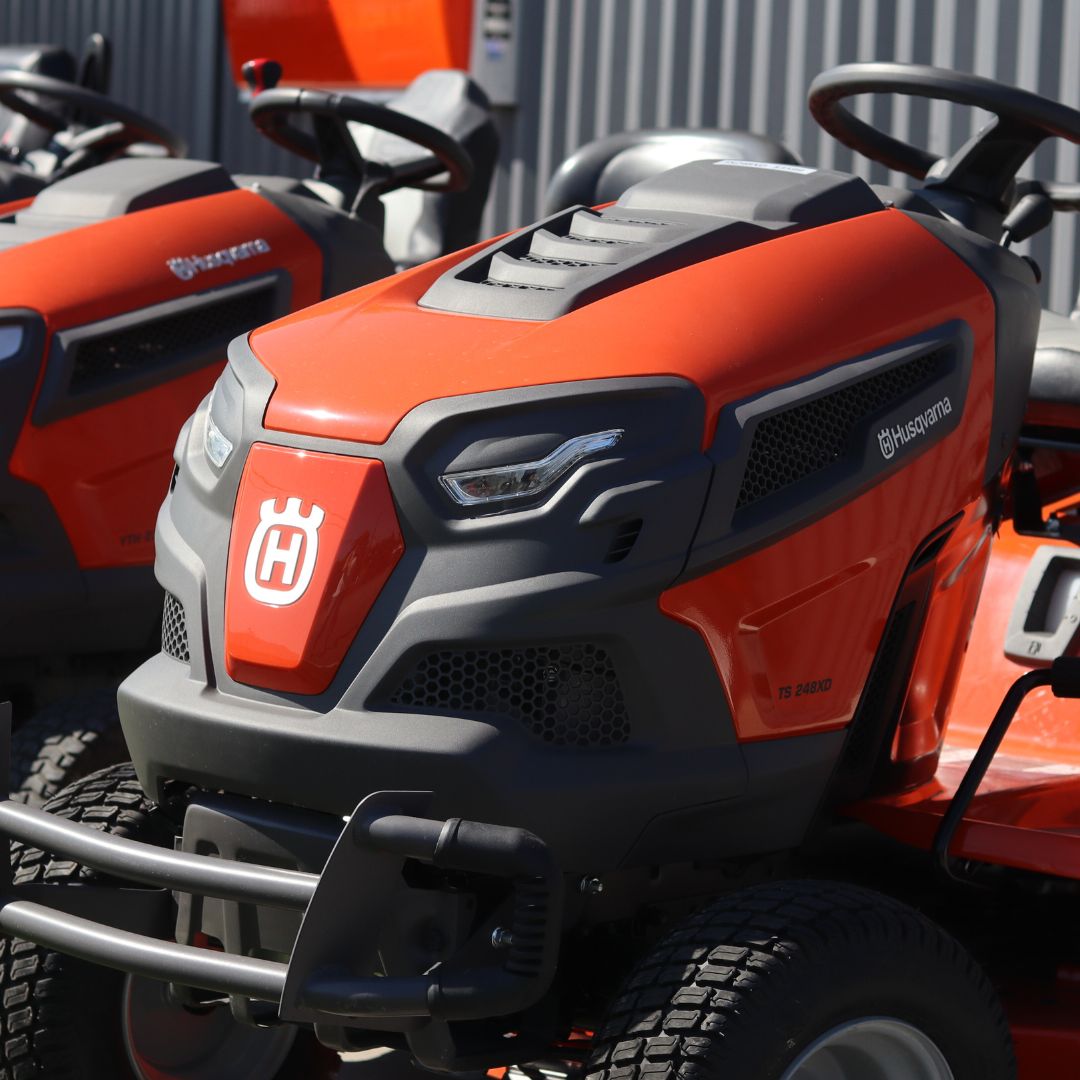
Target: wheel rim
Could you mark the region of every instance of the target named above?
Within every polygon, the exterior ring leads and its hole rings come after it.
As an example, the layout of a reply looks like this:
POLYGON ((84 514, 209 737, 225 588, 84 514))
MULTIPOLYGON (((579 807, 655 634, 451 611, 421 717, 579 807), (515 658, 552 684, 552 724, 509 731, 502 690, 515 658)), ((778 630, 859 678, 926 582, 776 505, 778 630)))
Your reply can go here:
POLYGON ((892 1018, 876 1017, 848 1022, 830 1030, 805 1049, 785 1072, 780 1080, 954 1080, 951 1068, 936 1044, 924 1033, 911 1025, 892 1018))
POLYGON ((170 1001, 165 983, 130 975, 125 980, 123 1003, 123 1036, 129 1061, 138 1080, 198 1080, 234 1076, 273 1077, 281 1067, 296 1037, 296 1029, 289 1024, 260 1029, 235 1021, 227 1007, 217 1006, 201 1010, 189 1009, 170 1001))

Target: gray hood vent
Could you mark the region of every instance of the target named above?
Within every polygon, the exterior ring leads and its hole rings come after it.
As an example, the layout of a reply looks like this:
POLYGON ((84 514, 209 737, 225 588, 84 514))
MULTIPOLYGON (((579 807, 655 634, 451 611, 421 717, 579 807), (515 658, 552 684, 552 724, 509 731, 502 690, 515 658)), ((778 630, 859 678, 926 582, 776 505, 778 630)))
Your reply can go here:
POLYGON ((422 308, 482 316, 547 321, 651 278, 791 232, 883 209, 882 204, 863 181, 843 174, 792 167, 765 167, 700 160, 665 172, 630 188, 616 204, 600 211, 573 206, 491 245, 442 274, 419 301, 422 308))

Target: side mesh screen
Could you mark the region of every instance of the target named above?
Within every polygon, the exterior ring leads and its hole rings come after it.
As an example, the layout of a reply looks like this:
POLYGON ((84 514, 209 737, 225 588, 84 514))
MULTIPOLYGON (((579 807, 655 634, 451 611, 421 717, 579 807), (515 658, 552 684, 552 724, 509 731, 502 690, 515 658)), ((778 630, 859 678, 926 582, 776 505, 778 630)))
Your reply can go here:
POLYGON ((75 395, 97 390, 167 367, 174 362, 205 351, 220 348, 223 357, 225 348, 233 338, 273 318, 276 313, 275 289, 272 282, 263 288, 217 300, 209 298, 206 303, 180 312, 140 321, 101 336, 84 338, 73 344, 69 392, 75 395))
POLYGON ((737 511, 789 487, 836 463, 855 451, 853 437, 867 419, 898 404, 942 373, 948 358, 948 350, 937 349, 818 398, 763 418, 756 427, 736 504, 737 511))
POLYGON ((625 742, 630 736, 629 713, 615 668, 606 650, 589 642, 499 649, 443 649, 426 654, 390 695, 387 703, 391 708, 465 716, 480 714, 501 715, 519 723, 543 741, 556 746, 607 747, 625 742))
POLYGON ((166 592, 162 623, 161 652, 185 663, 190 663, 190 656, 185 611, 181 602, 170 593, 166 592))

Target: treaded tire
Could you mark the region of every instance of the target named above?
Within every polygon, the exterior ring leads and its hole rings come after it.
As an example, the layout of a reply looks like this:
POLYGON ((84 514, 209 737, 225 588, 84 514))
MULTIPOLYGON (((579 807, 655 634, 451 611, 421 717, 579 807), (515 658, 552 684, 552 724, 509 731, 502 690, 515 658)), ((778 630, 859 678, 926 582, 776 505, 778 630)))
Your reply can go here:
MULTIPOLYGON (((123 1041, 121 1007, 125 974, 80 961, 24 940, 0 937, 0 1080, 129 1080, 132 1076, 123 1041)), ((171 848, 175 829, 166 817, 143 793, 130 763, 118 764, 75 782, 46 804, 46 811, 118 835, 171 848)), ((110 880, 70 860, 59 859, 34 848, 12 844, 12 859, 15 882, 104 881, 110 880)), ((302 1031, 285 1064, 276 1074, 276 1080, 316 1080, 334 1075, 341 1061, 302 1031)))
POLYGON ((876 1016, 903 1020, 929 1036, 948 1061, 956 1080, 1011 1080, 1016 1070, 1009 1028, 999 1000, 983 971, 955 939, 908 906, 861 887, 826 882, 796 881, 759 886, 735 892, 684 921, 635 967, 612 1006, 585 1068, 589 1080, 776 1080, 809 1044, 844 1022, 876 1016))
POLYGON ((93 772, 126 760, 128 756, 117 709, 115 689, 105 689, 78 697, 63 700, 46 707, 18 727, 13 735, 9 784, 12 800, 40 807, 70 783, 93 772))

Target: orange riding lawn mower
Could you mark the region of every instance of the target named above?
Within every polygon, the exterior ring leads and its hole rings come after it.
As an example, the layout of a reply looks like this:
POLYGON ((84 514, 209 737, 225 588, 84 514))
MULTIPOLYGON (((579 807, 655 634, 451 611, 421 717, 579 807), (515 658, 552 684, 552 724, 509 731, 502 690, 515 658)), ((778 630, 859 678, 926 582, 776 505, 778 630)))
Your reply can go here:
MULTIPOLYGON (((80 1078, 333 1076, 342 1052, 396 1045, 429 1070, 616 1080, 989 1080, 1073 1076, 1080 1043, 1080 941, 1074 913, 1080 875, 1080 708, 1080 594, 1080 327, 1040 312, 1038 268, 1010 248, 1079 203, 1077 190, 1016 177, 1033 150, 1051 136, 1080 143, 1080 111, 986 79, 920 66, 874 62, 833 69, 811 85, 811 113, 839 141, 922 182, 910 191, 784 160, 704 159, 650 171, 600 210, 573 205, 502 238, 402 271, 233 338, 226 367, 181 430, 155 536, 155 576, 167 595, 161 649, 122 683, 118 703, 129 760, 74 781, 43 807, 0 802, 0 832, 14 842, 2 902, 2 1075, 80 1078), (897 93, 985 108, 995 119, 943 161, 859 121, 842 102, 861 93, 897 93)), ((188 195, 71 229, 70 217, 119 204, 113 173, 85 192, 50 186, 12 222, 11 281, 28 290, 4 321, 12 345, 1 370, 35 399, 17 438, 72 424, 40 461, 75 473, 79 446, 117 446, 137 437, 148 410, 113 400, 117 380, 139 377, 92 343, 125 330, 74 275, 44 274, 38 259, 98 260, 102 274, 130 273, 126 260, 101 261, 102 244, 134 258, 152 231, 159 275, 139 282, 144 304, 174 319, 166 259, 195 268, 191 289, 274 291, 289 272, 289 308, 315 300, 319 250, 288 215, 314 205, 337 231, 364 224, 306 194, 247 188, 204 165, 166 189, 188 195), (43 325, 35 289, 61 289, 71 323, 43 325), (259 258, 296 250, 310 260, 244 284, 259 258), (102 428, 83 428, 78 394, 101 411, 102 428), (206 255, 227 243, 246 253, 225 267, 206 255)), ((5 482, 48 506, 25 467, 5 482)), ((199 343, 202 321, 175 322, 176 337, 199 343)), ((30 615, 5 628, 31 640, 30 615)), ((31 563, 15 576, 38 596, 31 563)))

